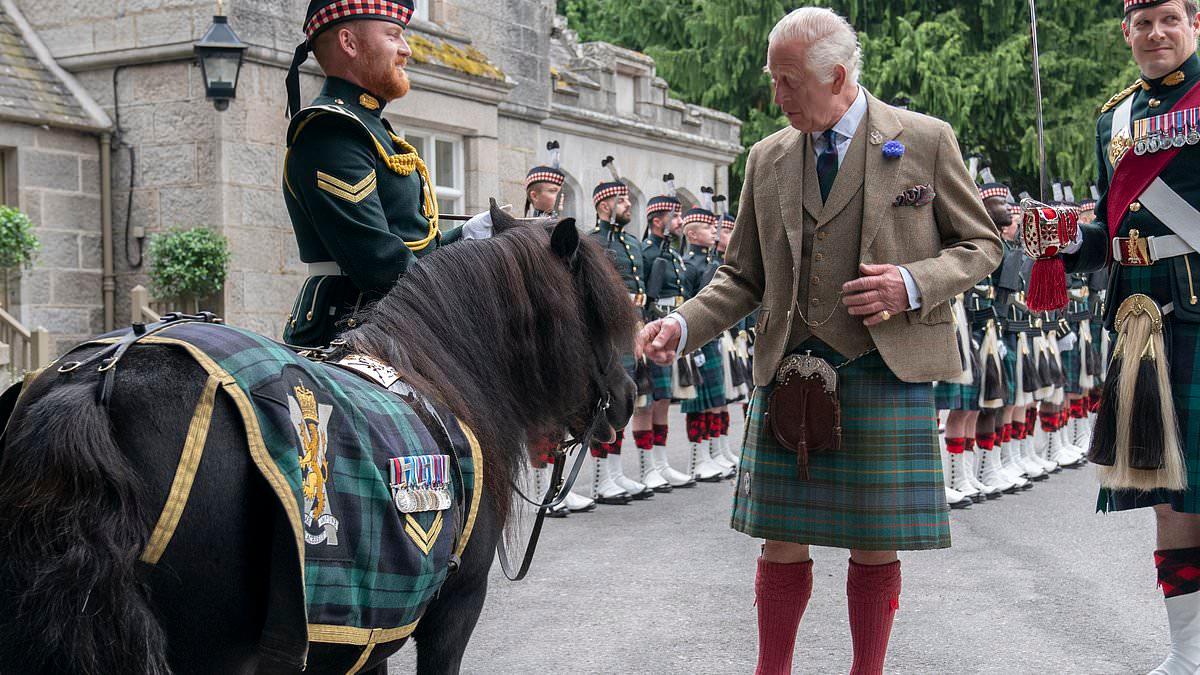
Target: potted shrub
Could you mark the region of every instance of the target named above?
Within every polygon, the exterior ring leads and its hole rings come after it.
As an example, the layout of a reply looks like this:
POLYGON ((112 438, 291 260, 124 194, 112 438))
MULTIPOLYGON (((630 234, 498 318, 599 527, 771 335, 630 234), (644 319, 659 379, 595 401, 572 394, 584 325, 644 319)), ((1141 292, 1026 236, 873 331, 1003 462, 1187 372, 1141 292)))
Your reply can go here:
POLYGON ((0 291, 0 302, 4 307, 8 307, 8 280, 12 272, 31 265, 40 245, 39 241, 33 231, 34 227, 27 215, 14 207, 0 205, 0 268, 3 272, 0 276, 3 287, 0 291))
POLYGON ((200 311, 200 302, 220 292, 224 287, 229 259, 228 242, 224 236, 202 227, 187 229, 174 229, 151 236, 148 250, 151 291, 157 301, 174 305, 181 310, 191 312, 200 311))

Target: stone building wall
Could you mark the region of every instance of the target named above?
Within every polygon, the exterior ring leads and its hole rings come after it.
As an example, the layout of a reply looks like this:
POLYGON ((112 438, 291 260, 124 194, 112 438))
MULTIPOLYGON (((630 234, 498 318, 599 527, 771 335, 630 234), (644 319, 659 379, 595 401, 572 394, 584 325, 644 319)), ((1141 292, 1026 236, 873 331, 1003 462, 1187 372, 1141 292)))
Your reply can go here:
POLYGON ((64 348, 103 330, 103 310, 100 302, 102 269, 101 252, 99 149, 97 136, 78 132, 0 121, 0 147, 7 146, 4 157, 6 171, 13 171, 16 198, 8 200, 30 217, 41 246, 34 265, 10 280, 9 308, 16 318, 29 327, 45 327, 52 330, 60 348, 64 348))
MULTIPOLYGON (((228 281, 217 308, 231 323, 278 336, 304 277, 280 189, 286 128, 284 79, 308 0, 227 0, 224 6, 239 37, 249 45, 236 100, 222 113, 205 101, 200 71, 192 55, 192 45, 209 25, 215 5, 211 0, 118 0, 47 5, 39 0, 16 0, 62 67, 73 73, 119 127, 113 148, 113 207, 118 324, 130 317, 128 291, 146 280, 145 266, 137 266, 138 238, 173 227, 208 226, 228 236, 232 251, 228 281)), ((671 170, 693 189, 721 180, 736 154, 737 120, 717 115, 709 126, 688 124, 687 107, 666 97, 666 84, 653 77, 653 61, 629 51, 622 62, 639 64, 648 79, 633 115, 622 115, 602 73, 625 68, 610 51, 578 45, 571 35, 553 34, 555 0, 432 0, 428 21, 413 20, 408 36, 415 52, 408 71, 414 87, 407 97, 388 106, 386 115, 397 129, 447 135, 461 142, 463 195, 459 209, 471 214, 484 209, 493 195, 519 209, 523 203, 522 179, 529 166, 545 160, 545 143, 552 138, 563 142, 565 168, 575 182, 581 224, 590 224, 590 188, 601 178, 600 158, 614 153, 637 191, 648 197, 659 192, 662 172, 671 170), (599 78, 594 99, 580 94, 554 74, 562 72, 576 84, 588 78, 570 75, 581 63, 599 78)), ((315 61, 310 61, 302 78, 304 99, 315 97, 321 83, 315 61)))

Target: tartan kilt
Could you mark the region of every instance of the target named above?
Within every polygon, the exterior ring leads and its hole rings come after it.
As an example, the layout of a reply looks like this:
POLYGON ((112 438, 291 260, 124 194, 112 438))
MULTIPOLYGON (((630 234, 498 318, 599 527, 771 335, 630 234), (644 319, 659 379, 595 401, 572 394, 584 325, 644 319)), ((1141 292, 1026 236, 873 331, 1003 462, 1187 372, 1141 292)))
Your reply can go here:
POLYGON ((961 384, 949 382, 938 382, 934 388, 936 410, 964 410, 968 411, 980 409, 979 402, 980 387, 977 380, 969 384, 961 384))
POLYGON ((653 384, 653 388, 650 397, 653 401, 664 400, 671 400, 672 386, 672 366, 661 366, 652 362, 650 364, 650 371, 653 384))
POLYGON ((1005 333, 1002 338, 1006 351, 1002 363, 1005 385, 1004 402, 1005 406, 1012 406, 1016 404, 1016 396, 1018 384, 1017 379, 1017 338, 1016 334, 1005 333))
POLYGON ((723 355, 718 341, 714 340, 704 345, 701 350, 705 360, 704 365, 700 367, 699 372, 702 381, 696 386, 697 396, 683 402, 681 408, 683 413, 697 413, 726 405, 725 395, 723 355))
MULTIPOLYGON (((1080 384, 1081 354, 1082 343, 1077 341, 1075 347, 1068 351, 1060 352, 1062 362, 1062 366, 1067 377, 1067 384, 1065 388, 1066 393, 1071 394, 1079 394, 1083 391, 1080 384)), ((1075 324, 1075 330, 1078 331, 1079 326, 1075 324)))
MULTIPOLYGON (((765 419, 771 387, 756 387, 751 400, 731 518, 732 527, 753 537, 815 545, 868 550, 920 550, 950 547, 949 521, 937 440, 937 424, 931 385, 904 383, 891 372, 876 351, 839 370, 842 440, 840 450, 810 454, 810 479, 797 478, 795 455, 777 445, 765 419)), ((837 364, 845 359, 819 341, 810 340, 801 347, 837 364)))
MULTIPOLYGON (((1164 326, 1170 382, 1179 425, 1179 439, 1182 444, 1187 472, 1188 489, 1181 491, 1156 490, 1147 492, 1130 490, 1100 489, 1097 510, 1105 512, 1142 508, 1159 504, 1169 504, 1174 511, 1200 515, 1200 324, 1177 321, 1172 314, 1165 317, 1164 326)), ((1148 267, 1120 267, 1120 277, 1115 298, 1123 298, 1134 292, 1142 292, 1152 296, 1161 304, 1170 301, 1169 292, 1172 282, 1168 265, 1155 265, 1148 267)), ((1111 344, 1116 345, 1116 333, 1110 333, 1111 344)))

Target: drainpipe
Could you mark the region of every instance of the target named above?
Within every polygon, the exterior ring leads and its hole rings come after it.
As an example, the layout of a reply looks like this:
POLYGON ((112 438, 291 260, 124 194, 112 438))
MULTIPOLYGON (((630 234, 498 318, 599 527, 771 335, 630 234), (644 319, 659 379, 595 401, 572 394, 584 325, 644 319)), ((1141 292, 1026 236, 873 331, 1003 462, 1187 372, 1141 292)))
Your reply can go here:
POLYGON ((115 279, 113 263, 112 198, 111 159, 111 133, 105 132, 100 135, 100 165, 102 236, 102 263, 103 267, 102 288, 105 333, 113 330, 115 321, 115 279))

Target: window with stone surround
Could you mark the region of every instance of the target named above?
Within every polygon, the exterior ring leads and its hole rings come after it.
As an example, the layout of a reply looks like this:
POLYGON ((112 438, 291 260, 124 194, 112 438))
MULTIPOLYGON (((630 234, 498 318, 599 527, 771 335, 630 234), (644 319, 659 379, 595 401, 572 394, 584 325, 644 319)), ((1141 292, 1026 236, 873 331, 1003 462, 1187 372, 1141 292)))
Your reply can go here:
POLYGON ((413 145, 426 165, 430 176, 435 185, 440 211, 444 213, 463 213, 464 205, 464 182, 463 141, 459 136, 413 129, 406 129, 401 132, 406 140, 413 145))
POLYGON ((414 17, 426 21, 431 21, 430 12, 430 6, 433 2, 433 0, 414 0, 414 17))

